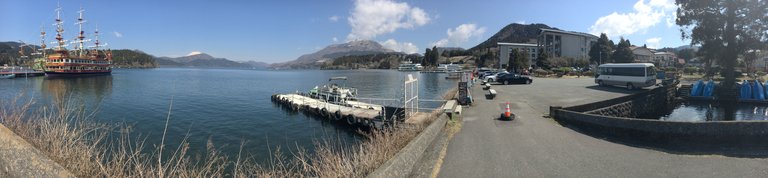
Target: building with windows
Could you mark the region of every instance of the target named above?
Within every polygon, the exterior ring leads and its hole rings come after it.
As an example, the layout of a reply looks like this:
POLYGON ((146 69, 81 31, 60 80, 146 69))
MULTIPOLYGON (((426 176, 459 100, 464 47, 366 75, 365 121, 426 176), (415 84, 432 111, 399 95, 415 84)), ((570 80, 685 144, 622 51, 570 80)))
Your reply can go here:
POLYGON ((654 61, 652 61, 654 54, 650 49, 643 47, 631 46, 630 48, 632 51, 634 55, 634 62, 639 63, 654 63, 654 61))
POLYGON ((515 49, 519 51, 525 51, 528 53, 529 57, 529 63, 530 65, 534 65, 534 61, 538 56, 538 46, 537 44, 527 43, 509 43, 499 42, 498 44, 497 42, 499 49, 499 63, 501 68, 506 68, 506 65, 507 67, 511 52, 515 49))
POLYGON ((591 34, 551 29, 541 29, 541 30, 538 36, 537 43, 538 47, 545 52, 551 57, 562 57, 585 60, 589 58, 588 54, 592 44, 596 43, 599 37, 591 34))
POLYGON ((673 53, 669 52, 657 52, 653 55, 654 60, 654 64, 656 64, 658 68, 659 67, 673 67, 677 64, 679 63, 677 56, 673 53))

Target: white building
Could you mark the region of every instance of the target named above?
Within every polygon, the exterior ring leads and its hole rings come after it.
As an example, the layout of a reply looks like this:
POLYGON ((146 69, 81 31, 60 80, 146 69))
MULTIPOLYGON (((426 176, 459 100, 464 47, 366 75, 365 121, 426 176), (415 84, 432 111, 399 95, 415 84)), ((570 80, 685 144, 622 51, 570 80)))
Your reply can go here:
POLYGON ((653 59, 654 54, 650 49, 642 47, 632 46, 630 48, 632 51, 634 55, 634 62, 641 63, 653 63, 652 59, 653 59))
POLYGON ((576 59, 586 60, 590 57, 588 55, 591 45, 597 42, 598 37, 594 35, 585 33, 548 29, 541 29, 537 40, 539 48, 545 52, 551 57, 564 57, 576 59))
POLYGON ((498 44, 497 42, 499 49, 499 61, 500 67, 505 68, 508 64, 509 59, 510 55, 513 50, 514 49, 518 49, 518 51, 526 51, 529 55, 529 63, 530 65, 534 65, 534 61, 538 56, 538 49, 539 51, 537 44, 523 43, 509 43, 499 42, 498 44))
POLYGON ((657 52, 653 54, 654 62, 657 66, 658 67, 674 67, 676 63, 679 63, 677 56, 673 53, 669 52, 657 52))

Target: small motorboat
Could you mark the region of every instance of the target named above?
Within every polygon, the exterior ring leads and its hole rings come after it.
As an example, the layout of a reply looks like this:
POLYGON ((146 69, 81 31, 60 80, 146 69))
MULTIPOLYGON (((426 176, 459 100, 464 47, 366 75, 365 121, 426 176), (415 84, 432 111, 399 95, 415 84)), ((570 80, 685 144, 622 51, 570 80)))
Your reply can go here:
POLYGON ((16 77, 16 74, 10 73, 0 73, 0 79, 11 79, 16 77))

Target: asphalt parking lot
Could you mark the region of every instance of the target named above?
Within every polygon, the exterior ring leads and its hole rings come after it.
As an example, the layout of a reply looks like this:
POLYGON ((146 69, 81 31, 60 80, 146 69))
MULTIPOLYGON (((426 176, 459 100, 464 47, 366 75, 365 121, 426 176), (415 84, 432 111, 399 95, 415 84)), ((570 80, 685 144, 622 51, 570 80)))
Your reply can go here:
POLYGON ((471 94, 476 101, 473 105, 464 109, 462 130, 453 137, 448 146, 447 154, 440 170, 439 177, 763 177, 768 176, 768 159, 760 158, 740 158, 712 155, 688 155, 674 154, 616 143, 582 134, 569 128, 561 126, 554 120, 544 117, 548 112, 550 106, 571 106, 618 97, 641 91, 641 90, 630 91, 619 87, 599 87, 594 84, 594 78, 564 79, 535 78, 532 85, 492 85, 499 95, 491 101, 483 96, 488 92, 478 85, 471 88, 471 94), (508 102, 517 119, 510 121, 497 120, 508 102))

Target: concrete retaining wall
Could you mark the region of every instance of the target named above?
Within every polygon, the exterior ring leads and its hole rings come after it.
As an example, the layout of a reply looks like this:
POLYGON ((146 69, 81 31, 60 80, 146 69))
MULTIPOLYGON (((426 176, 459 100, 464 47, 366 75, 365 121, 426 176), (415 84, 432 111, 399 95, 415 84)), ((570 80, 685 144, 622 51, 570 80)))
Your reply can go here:
POLYGON ((634 132, 634 134, 656 134, 659 136, 682 136, 705 137, 711 138, 718 137, 745 136, 768 136, 768 122, 762 121, 725 121, 703 122, 680 122, 630 118, 607 116, 592 114, 582 113, 551 107, 554 118, 560 121, 581 125, 585 124, 605 129, 610 132, 634 132))
MULTIPOLYGON (((659 87, 647 92, 631 95, 630 96, 608 102, 599 103, 602 105, 612 104, 610 106, 599 108, 584 113, 618 117, 643 118, 653 119, 658 118, 660 114, 665 113, 673 108, 674 106, 675 87, 659 87)), ((582 107, 585 108, 595 108, 599 106, 582 107)), ((569 108, 563 108, 567 110, 574 110, 569 108)))
POLYGON ((768 141, 768 122, 762 121, 724 121, 702 122, 687 122, 665 121, 653 119, 645 119, 629 118, 661 112, 674 106, 673 96, 675 92, 674 88, 659 87, 650 91, 598 102, 565 108, 554 106, 550 107, 550 115, 557 121, 580 128, 584 131, 591 131, 605 133, 614 136, 629 136, 636 138, 668 139, 674 141, 718 142, 736 139, 742 140, 746 139, 750 142, 759 141, 768 141))
POLYGON ((392 158, 373 172, 367 176, 377 178, 408 177, 417 162, 422 156, 427 148, 435 139, 443 129, 448 119, 447 115, 441 114, 442 115, 426 128, 407 145, 402 149, 392 158))
POLYGON ((42 154, 30 144, 7 128, 0 123, 0 166, 4 170, 0 170, 0 177, 75 177, 62 167, 42 154))

